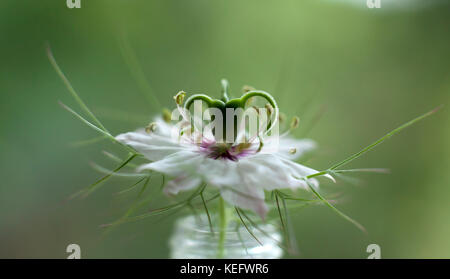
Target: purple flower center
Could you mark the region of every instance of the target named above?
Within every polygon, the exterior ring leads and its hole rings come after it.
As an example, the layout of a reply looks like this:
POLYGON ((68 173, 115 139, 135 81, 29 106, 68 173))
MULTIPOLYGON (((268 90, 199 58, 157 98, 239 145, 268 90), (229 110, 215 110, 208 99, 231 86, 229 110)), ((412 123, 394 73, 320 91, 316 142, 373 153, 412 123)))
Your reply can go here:
POLYGON ((242 143, 235 145, 230 144, 226 143, 218 143, 214 141, 208 140, 203 140, 199 147, 202 153, 203 153, 208 157, 214 159, 225 159, 233 161, 237 161, 241 158, 255 153, 255 151, 250 148, 253 145, 250 143, 242 143))

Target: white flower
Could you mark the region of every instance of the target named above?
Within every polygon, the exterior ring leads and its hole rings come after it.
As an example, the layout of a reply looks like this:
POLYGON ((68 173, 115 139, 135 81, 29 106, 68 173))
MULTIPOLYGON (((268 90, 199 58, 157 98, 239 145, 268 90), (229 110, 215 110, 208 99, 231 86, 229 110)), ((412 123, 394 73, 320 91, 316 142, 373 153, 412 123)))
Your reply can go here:
MULTIPOLYGON (((173 136, 174 128, 179 135, 176 125, 169 124, 160 119, 156 119, 156 130, 147 134, 144 129, 118 135, 117 140, 132 147, 140 153, 151 162, 140 166, 137 171, 150 170, 167 175, 170 179, 164 189, 165 193, 172 194, 193 189, 204 183, 220 190, 221 197, 233 206, 254 211, 264 219, 268 209, 265 200, 264 190, 308 188, 305 181, 298 179, 318 172, 293 161, 315 147, 315 143, 308 139, 297 140, 286 136, 279 138, 279 148, 271 148, 271 142, 264 142, 261 146, 257 138, 253 144, 245 144, 231 145, 216 143, 213 137, 204 137, 200 143, 194 143, 191 136, 186 133, 177 138, 173 136)), ((318 187, 318 180, 310 179, 311 184, 318 187)))

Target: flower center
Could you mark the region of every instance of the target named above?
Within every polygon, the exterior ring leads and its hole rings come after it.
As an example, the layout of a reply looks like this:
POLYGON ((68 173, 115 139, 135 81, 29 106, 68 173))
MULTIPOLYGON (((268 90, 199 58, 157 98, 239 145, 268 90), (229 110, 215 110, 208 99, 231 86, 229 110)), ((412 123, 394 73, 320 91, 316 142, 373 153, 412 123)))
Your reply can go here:
MULTIPOLYGON (((243 113, 248 102, 251 98, 258 97, 265 99, 267 101, 266 108, 269 108, 268 112, 269 118, 265 132, 265 133, 269 133, 275 126, 278 121, 278 107, 274 98, 267 92, 259 90, 251 90, 243 94, 242 97, 230 99, 228 93, 228 82, 222 79, 223 95, 221 99, 214 99, 204 94, 195 94, 189 97, 184 104, 184 110, 188 111, 195 101, 201 101, 206 104, 208 108, 218 109, 221 113, 222 117, 222 127, 216 127, 213 133, 216 139, 231 142, 227 137, 227 132, 230 132, 227 124, 233 124, 229 126, 234 128, 234 132, 230 138, 234 137, 234 140, 236 140, 238 124, 240 126, 239 119, 243 116, 234 114, 241 109, 242 114, 243 113), (227 116, 229 110, 231 114, 231 118, 227 116), (227 123, 230 119, 233 123, 227 123)), ((181 92, 174 97, 178 107, 183 103, 185 93, 181 92)), ((221 146, 219 150, 226 153, 221 146)))
POLYGON ((254 153, 250 148, 252 143, 242 143, 237 145, 233 145, 228 143, 219 143, 212 141, 203 140, 200 146, 200 150, 208 157, 216 160, 219 159, 225 159, 233 161, 237 161, 241 158, 254 153))

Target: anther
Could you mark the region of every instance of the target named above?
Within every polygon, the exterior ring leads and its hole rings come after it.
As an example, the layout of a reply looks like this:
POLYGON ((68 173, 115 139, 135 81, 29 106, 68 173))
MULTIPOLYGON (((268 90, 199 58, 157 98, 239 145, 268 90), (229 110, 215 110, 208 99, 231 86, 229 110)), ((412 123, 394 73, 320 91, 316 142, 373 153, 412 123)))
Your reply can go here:
POLYGON ((162 112, 162 116, 163 120, 167 123, 170 123, 171 121, 171 113, 168 109, 164 108, 162 112))
POLYGON ((174 99, 177 105, 179 105, 183 104, 185 96, 186 96, 186 93, 183 91, 181 91, 177 93, 174 97, 174 99))
POLYGON ((300 119, 296 116, 292 119, 290 126, 291 129, 296 129, 299 125, 299 123, 300 119))
POLYGON ((148 125, 147 126, 145 129, 146 133, 150 134, 151 133, 155 131, 157 127, 157 123, 153 122, 148 125))
POLYGON ((259 116, 260 113, 260 108, 259 108, 256 106, 252 106, 252 107, 259 116))
POLYGON ((242 89, 243 93, 246 93, 250 91, 254 91, 256 89, 253 87, 248 85, 244 85, 242 89))
POLYGON ((256 152, 257 153, 259 153, 262 149, 264 145, 262 137, 258 135, 259 142, 259 146, 256 152))
POLYGON ((271 104, 267 103, 265 106, 266 109, 269 116, 271 116, 273 113, 274 108, 273 107, 271 104))

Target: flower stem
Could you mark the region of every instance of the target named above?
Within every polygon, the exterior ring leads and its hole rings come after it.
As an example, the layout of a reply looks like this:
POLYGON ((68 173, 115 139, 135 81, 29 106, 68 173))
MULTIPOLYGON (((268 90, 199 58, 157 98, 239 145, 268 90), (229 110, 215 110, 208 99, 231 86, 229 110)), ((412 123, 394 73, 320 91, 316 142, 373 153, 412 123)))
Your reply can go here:
POLYGON ((225 253, 224 248, 224 246, 226 238, 226 232, 228 224, 228 221, 225 202, 224 202, 223 198, 219 198, 219 233, 218 254, 218 258, 223 258, 225 253))

